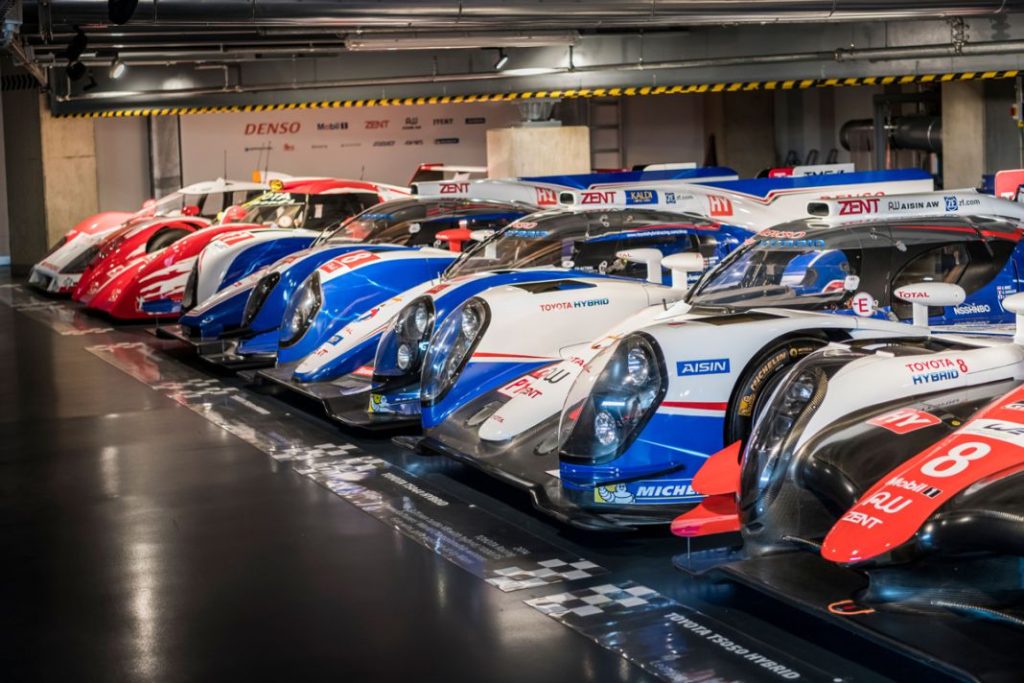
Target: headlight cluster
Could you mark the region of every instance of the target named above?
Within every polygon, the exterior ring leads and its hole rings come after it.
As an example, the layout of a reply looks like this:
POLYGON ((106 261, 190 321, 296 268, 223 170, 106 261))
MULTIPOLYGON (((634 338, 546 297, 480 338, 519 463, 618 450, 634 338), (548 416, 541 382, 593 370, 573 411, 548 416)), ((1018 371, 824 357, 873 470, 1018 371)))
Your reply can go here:
POLYGON ((186 282, 182 298, 181 308, 182 312, 186 312, 192 308, 197 304, 198 270, 199 267, 197 259, 191 270, 188 278, 186 282))
POLYGON ((802 430, 802 426, 821 402, 827 387, 827 377, 820 368, 811 367, 798 368, 785 379, 771 396, 758 416, 745 452, 742 467, 742 507, 748 507, 757 499, 769 504, 781 485, 789 452, 802 430))
POLYGON ((562 458, 590 463, 606 461, 619 455, 631 444, 663 399, 666 388, 664 362, 653 340, 644 334, 633 334, 596 356, 578 378, 571 389, 560 421, 559 440, 562 458))
POLYGON ((279 272, 272 272, 259 280, 251 292, 245 306, 242 319, 242 327, 248 327, 253 322, 271 292, 278 283, 281 276, 279 272))
POLYGON ((299 341, 306 332, 311 324, 322 303, 322 294, 319 271, 314 271, 304 282, 292 298, 285 313, 285 328, 282 337, 282 346, 289 346, 299 341))
POLYGON ((481 299, 471 298, 454 311, 439 327, 432 340, 424 359, 421 393, 422 400, 428 404, 440 400, 451 387, 471 355, 489 322, 489 309, 481 299))
POLYGON ((393 377, 414 375, 420 371, 423 359, 428 347, 434 323, 434 307, 431 297, 422 297, 413 301, 400 311, 390 329, 386 332, 378 346, 374 366, 374 374, 378 376, 393 377))
POLYGON ((93 245, 80 254, 62 269, 61 272, 67 274, 80 274, 84 272, 91 262, 97 255, 100 251, 100 245, 93 245))

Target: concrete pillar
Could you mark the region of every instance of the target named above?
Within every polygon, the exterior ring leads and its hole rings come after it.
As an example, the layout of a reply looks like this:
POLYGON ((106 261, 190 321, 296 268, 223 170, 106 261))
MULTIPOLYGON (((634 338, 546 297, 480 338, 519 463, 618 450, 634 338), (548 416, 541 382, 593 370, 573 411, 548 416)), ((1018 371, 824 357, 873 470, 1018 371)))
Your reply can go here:
POLYGON ((711 93, 706 96, 704 111, 704 131, 706 136, 715 135, 717 159, 718 164, 733 167, 741 176, 751 177, 760 171, 773 166, 776 162, 773 97, 771 92, 746 92, 742 93, 711 93))
POLYGON ((942 84, 943 156, 943 182, 945 188, 952 189, 975 187, 979 186, 986 169, 985 140, 985 106, 983 81, 954 81, 942 84))
POLYGON ((42 105, 38 93, 33 90, 16 90, 3 92, 4 136, 4 153, 8 196, 16 200, 8 202, 9 240, 12 270, 16 274, 23 274, 48 248, 44 194, 42 149, 40 132, 42 105))
POLYGON ((495 178, 573 173, 588 173, 590 169, 590 132, 586 126, 525 126, 521 127, 493 129, 487 131, 487 161, 489 177, 495 178))
POLYGON ((182 165, 179 116, 149 116, 149 151, 150 173, 152 180, 152 192, 155 197, 159 198, 176 191, 184 185, 182 165))
POLYGON ((62 237, 67 231, 85 217, 98 212, 96 150, 93 119, 88 118, 54 117, 41 105, 40 125, 42 152, 47 244, 52 245, 62 237))

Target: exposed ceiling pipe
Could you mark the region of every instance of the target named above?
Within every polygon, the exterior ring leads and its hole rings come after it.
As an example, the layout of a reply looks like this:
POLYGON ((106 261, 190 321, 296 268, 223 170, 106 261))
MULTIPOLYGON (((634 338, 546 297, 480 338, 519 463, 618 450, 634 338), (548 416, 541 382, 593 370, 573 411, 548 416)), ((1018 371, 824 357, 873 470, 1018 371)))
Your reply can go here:
MULTIPOLYGON (((294 0, 151 0, 140 2, 130 25, 270 26, 311 25, 350 26, 442 27, 478 23, 510 27, 521 22, 561 26, 569 23, 580 28, 630 25, 643 26, 666 20, 677 25, 735 24, 925 18, 992 15, 1024 9, 1024 0, 903 0, 895 3, 884 0, 587 0, 463 0, 456 2, 430 4, 413 0, 378 1, 372 0, 307 0, 299 3, 294 0)), ((48 15, 48 26, 111 26, 103 0, 52 0, 47 3, 27 1, 24 5, 26 23, 38 25, 40 6, 48 15)))
MULTIPOLYGON (((384 76, 342 80, 256 84, 247 86, 203 87, 172 90, 117 92, 95 91, 74 96, 58 96, 60 102, 118 100, 133 97, 152 101, 184 97, 238 93, 254 93, 401 85, 415 85, 516 79, 557 74, 583 74, 613 71, 647 71, 758 65, 798 62, 842 61, 952 56, 956 48, 952 46, 919 45, 879 49, 841 49, 829 52, 810 52, 744 56, 724 58, 720 57, 648 62, 635 62, 568 67, 479 72, 388 77, 384 76)), ((1012 54, 1024 52, 1024 39, 970 44, 962 47, 962 55, 1012 54)))

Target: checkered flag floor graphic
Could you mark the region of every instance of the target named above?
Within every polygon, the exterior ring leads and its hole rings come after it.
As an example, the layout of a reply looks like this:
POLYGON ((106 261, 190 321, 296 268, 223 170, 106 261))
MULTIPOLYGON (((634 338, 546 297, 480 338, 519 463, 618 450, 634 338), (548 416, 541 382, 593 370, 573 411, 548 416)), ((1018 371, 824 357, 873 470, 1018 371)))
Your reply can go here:
POLYGON ((487 582, 504 591, 509 591, 541 586, 560 581, 571 581, 589 578, 607 573, 607 570, 592 562, 581 559, 570 561, 554 558, 533 563, 527 563, 518 558, 515 565, 489 571, 487 582))
POLYGON ((594 617, 599 615, 604 618, 662 606, 669 601, 651 588, 630 582, 620 584, 605 584, 526 601, 527 604, 544 613, 557 618, 572 616, 579 618, 594 617))

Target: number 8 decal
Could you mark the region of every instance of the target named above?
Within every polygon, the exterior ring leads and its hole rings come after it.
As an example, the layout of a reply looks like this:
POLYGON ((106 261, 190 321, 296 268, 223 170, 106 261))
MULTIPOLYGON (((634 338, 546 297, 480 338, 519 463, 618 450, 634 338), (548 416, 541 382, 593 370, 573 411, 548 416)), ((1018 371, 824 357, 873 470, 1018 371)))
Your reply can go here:
POLYGON ((989 445, 979 442, 971 442, 958 445, 945 454, 930 460, 921 467, 921 472, 929 477, 944 478, 958 475, 966 469, 971 461, 979 459, 987 455, 992 450, 989 445))

